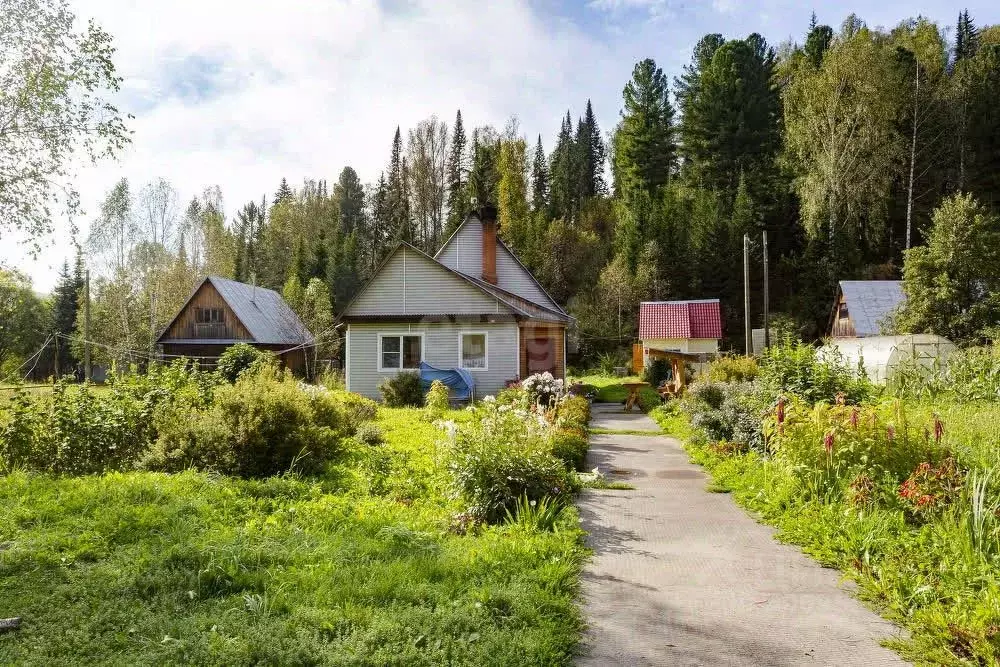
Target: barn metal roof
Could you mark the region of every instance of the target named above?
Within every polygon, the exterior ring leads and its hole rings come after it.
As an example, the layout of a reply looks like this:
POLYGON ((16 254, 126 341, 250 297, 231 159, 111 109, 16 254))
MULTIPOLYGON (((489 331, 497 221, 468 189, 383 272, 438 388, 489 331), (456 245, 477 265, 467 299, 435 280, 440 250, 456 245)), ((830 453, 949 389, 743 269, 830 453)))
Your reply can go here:
POLYGON ((313 336, 280 295, 275 291, 216 276, 210 276, 206 279, 214 286, 252 336, 255 343, 266 344, 299 344, 313 341, 313 336))
MULTIPOLYGON (((280 295, 275 291, 216 276, 207 276, 192 292, 189 298, 158 336, 157 341, 164 342, 163 337, 205 283, 211 283, 216 290, 251 335, 252 340, 235 342, 251 342, 268 345, 300 345, 314 342, 314 337, 280 295)), ((207 344, 223 344, 228 341, 224 339, 169 339, 170 344, 203 342, 207 344)))
POLYGON ((839 285, 846 302, 849 317, 857 336, 873 336, 881 334, 881 322, 906 300, 901 281, 879 280, 877 281, 840 281, 839 285))

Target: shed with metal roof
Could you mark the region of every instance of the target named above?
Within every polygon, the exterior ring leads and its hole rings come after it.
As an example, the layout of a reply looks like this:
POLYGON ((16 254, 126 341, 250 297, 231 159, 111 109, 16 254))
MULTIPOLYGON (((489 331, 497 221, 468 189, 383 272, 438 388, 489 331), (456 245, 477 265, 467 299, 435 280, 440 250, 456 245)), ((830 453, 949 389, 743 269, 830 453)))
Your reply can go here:
POLYGON ((187 357, 211 367, 226 348, 237 343, 246 343, 258 348, 275 352, 282 364, 299 374, 306 371, 307 351, 314 346, 314 336, 280 295, 272 290, 216 276, 207 276, 194 290, 188 299, 156 340, 163 358, 187 357))
POLYGON ((885 280, 859 281, 844 280, 839 282, 837 295, 831 315, 828 336, 837 338, 878 336, 884 333, 883 326, 889 323, 890 316, 906 301, 901 281, 885 280))

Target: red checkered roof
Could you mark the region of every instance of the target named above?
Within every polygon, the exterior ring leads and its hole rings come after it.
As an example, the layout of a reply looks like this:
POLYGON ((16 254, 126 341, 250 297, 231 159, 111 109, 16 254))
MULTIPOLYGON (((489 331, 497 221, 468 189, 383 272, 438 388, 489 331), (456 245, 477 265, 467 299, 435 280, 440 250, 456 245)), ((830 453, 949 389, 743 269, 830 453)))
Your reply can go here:
POLYGON ((676 338, 695 338, 722 339, 722 330, 719 299, 706 300, 663 302, 643 302, 640 309, 639 336, 641 340, 676 338))

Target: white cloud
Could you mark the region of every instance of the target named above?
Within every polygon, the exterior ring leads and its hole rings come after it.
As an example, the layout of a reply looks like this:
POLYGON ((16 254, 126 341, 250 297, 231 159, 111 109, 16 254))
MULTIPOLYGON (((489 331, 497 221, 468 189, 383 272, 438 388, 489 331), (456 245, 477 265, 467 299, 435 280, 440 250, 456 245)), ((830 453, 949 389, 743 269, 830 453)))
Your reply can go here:
MULTIPOLYGON (((374 180, 386 162, 395 125, 405 130, 435 112, 450 124, 460 107, 467 127, 487 123, 501 126, 510 115, 517 114, 527 135, 542 134, 548 148, 559 121, 568 106, 579 115, 588 96, 618 89, 623 75, 612 69, 611 47, 590 39, 571 23, 547 23, 523 1, 499 3, 418 0, 389 11, 371 2, 244 2, 237 5, 209 0, 179 0, 167 3, 135 3, 124 0, 80 0, 73 6, 80 17, 92 17, 115 37, 117 67, 125 80, 119 106, 135 115, 133 144, 118 163, 82 168, 76 183, 88 212, 96 211, 99 200, 118 178, 128 177, 135 187, 162 175, 187 198, 216 183, 222 188, 229 214, 246 201, 273 193, 282 176, 297 185, 305 177, 334 180, 345 165, 355 166, 363 180, 374 180)), ((71 250, 63 232, 36 263, 8 244, 0 250, 0 258, 30 271, 39 290, 51 288, 55 268, 71 250)), ((618 109, 597 107, 598 117, 610 128, 618 109)))

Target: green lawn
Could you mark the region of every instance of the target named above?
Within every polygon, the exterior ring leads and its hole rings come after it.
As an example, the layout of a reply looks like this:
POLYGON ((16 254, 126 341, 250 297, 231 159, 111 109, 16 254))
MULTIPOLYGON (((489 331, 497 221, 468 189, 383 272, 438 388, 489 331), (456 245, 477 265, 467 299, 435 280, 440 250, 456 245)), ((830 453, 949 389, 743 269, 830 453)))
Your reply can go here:
POLYGON ((333 664, 358 665, 507 664, 530 665, 571 664, 582 625, 576 602, 579 572, 586 553, 574 508, 563 511, 557 532, 534 532, 514 526, 487 527, 467 536, 450 531, 453 515, 462 509, 452 497, 436 443, 441 433, 415 410, 381 408, 379 421, 387 443, 374 447, 360 445, 320 479, 275 478, 249 481, 192 472, 182 474, 128 473, 68 479, 17 473, 0 479, 0 618, 22 617, 21 630, 0 636, 0 664, 333 664))
MULTIPOLYGON (((624 403, 628 395, 628 389, 624 387, 624 383, 633 382, 641 382, 642 378, 637 376, 617 377, 602 375, 587 375, 585 376, 571 378, 570 382, 580 382, 593 388, 596 392, 595 402, 609 403, 624 403)), ((643 387, 640 391, 639 401, 644 410, 648 410, 660 404, 661 400, 659 395, 653 387, 643 387)))

